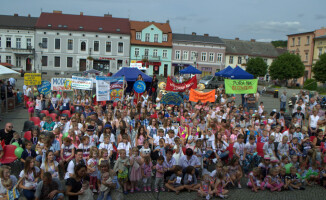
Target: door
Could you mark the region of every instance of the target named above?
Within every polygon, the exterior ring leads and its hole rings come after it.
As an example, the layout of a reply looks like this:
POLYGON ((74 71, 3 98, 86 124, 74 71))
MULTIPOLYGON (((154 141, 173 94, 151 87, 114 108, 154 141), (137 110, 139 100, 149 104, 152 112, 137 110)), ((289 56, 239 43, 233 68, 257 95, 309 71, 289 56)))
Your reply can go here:
POLYGON ((29 72, 31 71, 31 60, 32 59, 28 58, 26 60, 26 71, 29 72))
POLYGON ((86 71, 86 59, 80 59, 79 64, 79 71, 86 71))
POLYGON ((166 64, 164 64, 164 77, 167 78, 168 74, 168 65, 166 64))

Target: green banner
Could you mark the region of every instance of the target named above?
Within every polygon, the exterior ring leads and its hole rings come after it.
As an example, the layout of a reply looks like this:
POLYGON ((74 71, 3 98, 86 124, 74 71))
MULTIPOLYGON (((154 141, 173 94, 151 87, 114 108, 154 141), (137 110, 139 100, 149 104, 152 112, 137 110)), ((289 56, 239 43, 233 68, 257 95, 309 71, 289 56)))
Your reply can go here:
POLYGON ((226 94, 252 94, 257 92, 258 79, 242 80, 229 79, 225 79, 225 90, 226 94))

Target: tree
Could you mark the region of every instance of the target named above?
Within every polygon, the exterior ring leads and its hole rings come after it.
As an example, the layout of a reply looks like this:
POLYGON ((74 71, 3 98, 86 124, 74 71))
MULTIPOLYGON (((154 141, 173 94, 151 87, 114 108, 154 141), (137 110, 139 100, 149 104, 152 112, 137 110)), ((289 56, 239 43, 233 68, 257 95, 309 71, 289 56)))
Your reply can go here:
POLYGON ((272 79, 277 80, 277 79, 283 81, 290 79, 299 78, 303 76, 304 75, 305 67, 300 58, 299 55, 292 54, 288 53, 284 53, 275 59, 269 68, 269 73, 272 79))
POLYGON ((326 82, 326 53, 325 53, 321 55, 320 55, 319 59, 315 64, 312 69, 312 71, 314 75, 313 75, 317 82, 318 81, 324 83, 326 82))
POLYGON ((273 46, 277 48, 278 47, 287 47, 287 40, 276 40, 278 41, 273 41, 271 42, 273 46))
POLYGON ((260 77, 262 77, 266 75, 268 66, 267 65, 263 59, 259 57, 255 57, 257 58, 250 58, 247 63, 247 66, 246 71, 254 75, 255 78, 260 77))

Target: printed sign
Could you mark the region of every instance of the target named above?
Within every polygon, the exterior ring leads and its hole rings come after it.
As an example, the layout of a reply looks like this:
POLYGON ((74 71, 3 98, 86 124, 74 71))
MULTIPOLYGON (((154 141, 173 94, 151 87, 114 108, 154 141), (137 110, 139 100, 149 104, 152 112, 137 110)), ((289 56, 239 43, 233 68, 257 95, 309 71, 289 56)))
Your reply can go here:
POLYGON ((142 63, 139 63, 131 62, 130 65, 131 68, 136 68, 140 70, 146 70, 146 67, 144 67, 143 68, 142 63))
POLYGON ((41 85, 38 86, 38 90, 40 94, 47 95, 51 93, 51 83, 48 81, 43 81, 42 80, 41 85))
POLYGON ((197 91, 193 89, 190 90, 189 101, 198 102, 200 100, 202 102, 207 102, 207 101, 211 102, 215 102, 215 90, 213 90, 209 92, 204 92, 206 93, 198 91, 197 91))
POLYGON ((225 92, 228 94, 254 94, 258 91, 257 90, 258 79, 241 80, 229 79, 225 79, 225 92))
POLYGON ((194 77, 193 77, 187 81, 183 83, 176 83, 171 80, 169 76, 167 79, 166 90, 168 91, 179 92, 183 92, 192 88, 192 89, 196 89, 197 87, 197 79, 195 75, 194 77))
POLYGON ((97 101, 105 101, 112 100, 116 101, 121 100, 123 99, 124 89, 124 78, 122 77, 111 77, 101 76, 97 76, 96 79, 96 91, 97 101))
POLYGON ((51 90, 54 91, 72 91, 72 85, 71 87, 72 81, 70 78, 51 78, 51 90))
POLYGON ((146 85, 144 81, 139 80, 135 82, 133 88, 135 91, 135 92, 139 93, 143 93, 146 89, 146 85))
POLYGON ((25 73, 24 76, 24 84, 27 85, 41 85, 41 73, 25 73))
POLYGON ((90 90, 93 88, 93 78, 89 78, 83 77, 72 76, 72 81, 71 85, 73 89, 90 90))

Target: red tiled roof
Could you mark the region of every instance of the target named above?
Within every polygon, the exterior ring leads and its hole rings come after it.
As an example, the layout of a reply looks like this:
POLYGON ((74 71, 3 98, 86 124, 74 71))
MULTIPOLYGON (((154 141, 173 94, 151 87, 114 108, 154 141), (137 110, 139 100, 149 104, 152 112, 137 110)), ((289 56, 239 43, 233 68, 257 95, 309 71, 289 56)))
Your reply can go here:
POLYGON ((74 31, 95 32, 111 33, 122 34, 130 34, 130 30, 129 19, 119 18, 114 18, 110 16, 98 16, 76 15, 56 13, 46 13, 42 12, 36 24, 36 29, 64 30, 74 31))

